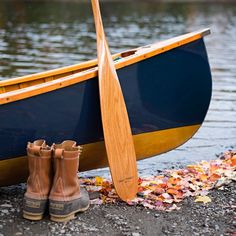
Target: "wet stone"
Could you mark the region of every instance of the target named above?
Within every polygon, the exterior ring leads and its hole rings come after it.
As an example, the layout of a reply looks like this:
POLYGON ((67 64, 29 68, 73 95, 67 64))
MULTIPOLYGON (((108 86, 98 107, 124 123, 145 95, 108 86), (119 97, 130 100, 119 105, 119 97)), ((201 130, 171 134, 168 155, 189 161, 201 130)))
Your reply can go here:
POLYGON ((51 232, 55 232, 56 230, 56 228, 52 226, 50 226, 50 228, 51 232))
POLYGON ((177 223, 173 223, 172 227, 176 227, 177 225, 177 223))
POLYGON ((219 225, 215 225, 215 229, 217 232, 220 228, 219 225))
POLYGON ((24 234, 21 232, 17 232, 16 231, 15 236, 20 236, 24 234))
POLYGON ((5 214, 9 214, 9 211, 7 209, 3 209, 2 211, 1 209, 1 213, 5 214))
POLYGON ((197 232, 193 232, 193 235, 197 236, 201 235, 197 232))
POLYGON ((135 236, 140 236, 140 233, 134 232, 130 235, 135 236))
POLYGON ((6 208, 10 208, 14 207, 10 204, 3 204, 1 205, 0 206, 1 207, 6 208))

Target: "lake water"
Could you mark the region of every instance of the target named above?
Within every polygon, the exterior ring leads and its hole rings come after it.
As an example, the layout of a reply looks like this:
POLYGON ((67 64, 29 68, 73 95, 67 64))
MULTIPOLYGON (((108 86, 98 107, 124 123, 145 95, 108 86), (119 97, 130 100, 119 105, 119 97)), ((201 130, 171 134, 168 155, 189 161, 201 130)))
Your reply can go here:
MULTIPOLYGON (((210 26, 212 35, 205 38, 213 77, 213 98, 205 121, 202 127, 192 139, 182 146, 168 153, 139 162, 139 170, 141 175, 155 174, 157 170, 179 167, 205 159, 213 159, 221 152, 228 149, 236 148, 236 3, 160 3, 153 1, 118 1, 113 3, 105 2, 101 4, 105 30, 112 53, 144 45, 210 26)), ((96 38, 91 8, 88 2, 79 2, 24 1, 0 0, 0 76, 1 80, 77 63, 96 57, 96 38)), ((93 175, 105 175, 109 172, 106 169, 87 173, 93 175)))

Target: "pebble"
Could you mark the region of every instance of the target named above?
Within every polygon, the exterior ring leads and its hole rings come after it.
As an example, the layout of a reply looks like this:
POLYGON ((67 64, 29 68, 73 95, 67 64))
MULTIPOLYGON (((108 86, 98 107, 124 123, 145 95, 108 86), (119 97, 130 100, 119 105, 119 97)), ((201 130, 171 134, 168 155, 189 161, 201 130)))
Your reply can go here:
POLYGON ((215 229, 217 232, 220 228, 220 226, 219 225, 215 225, 215 229))
POLYGON ((16 231, 15 236, 20 236, 24 234, 21 232, 17 232, 16 231))
POLYGON ((56 228, 52 226, 51 225, 50 230, 53 232, 57 231, 56 230, 56 228))
POLYGON ((134 232, 133 231, 132 236, 140 236, 140 233, 134 232))
POLYGON ((177 223, 173 223, 172 227, 176 227, 177 225, 177 223))
POLYGON ((90 227, 85 229, 88 230, 90 232, 96 232, 100 231, 96 228, 94 227, 90 227))
POLYGON ((7 208, 11 208, 14 207, 10 204, 3 204, 1 205, 0 206, 1 207, 7 208))
POLYGON ((11 212, 15 212, 17 210, 13 208, 10 209, 11 212))
POLYGON ((1 213, 5 214, 9 214, 9 211, 7 209, 3 209, 2 211, 1 209, 1 213))

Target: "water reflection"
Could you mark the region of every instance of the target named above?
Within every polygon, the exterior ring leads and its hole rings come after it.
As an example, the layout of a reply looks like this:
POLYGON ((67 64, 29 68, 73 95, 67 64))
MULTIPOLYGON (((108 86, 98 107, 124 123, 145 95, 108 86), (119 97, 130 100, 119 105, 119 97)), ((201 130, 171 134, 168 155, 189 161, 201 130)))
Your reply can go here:
MULTIPOLYGON (((206 43, 213 75, 214 84, 213 99, 205 123, 195 137, 183 146, 173 151, 155 158, 141 162, 139 167, 145 174, 160 168, 167 168, 177 164, 181 165, 198 160, 212 158, 214 154, 231 147, 236 147, 236 65, 236 3, 160 3, 153 1, 126 1, 110 3, 102 2, 102 12, 106 31, 111 49, 113 53, 172 37, 183 33, 206 27, 211 27, 212 35, 206 38, 206 43)), ((0 79, 5 79, 76 63, 96 57, 96 39, 91 8, 89 3, 39 1, 33 2, 27 1, 1 0, 0 5, 0 79)))

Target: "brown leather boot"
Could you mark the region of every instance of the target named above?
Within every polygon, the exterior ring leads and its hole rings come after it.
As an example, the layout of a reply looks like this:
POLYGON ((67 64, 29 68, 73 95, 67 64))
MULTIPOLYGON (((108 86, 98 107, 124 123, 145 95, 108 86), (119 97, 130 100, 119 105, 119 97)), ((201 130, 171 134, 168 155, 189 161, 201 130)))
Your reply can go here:
POLYGON ((37 140, 32 143, 29 142, 27 146, 28 161, 29 169, 29 175, 27 183, 27 190, 24 196, 23 207, 23 217, 30 220, 41 220, 46 209, 48 202, 48 198, 51 187, 52 181, 52 149, 46 145, 45 140, 37 140))
POLYGON ((80 188, 80 183, 77 174, 78 169, 79 165, 79 157, 82 149, 78 146, 76 146, 76 142, 69 140, 59 144, 53 144, 54 168, 54 175, 53 186, 50 193, 49 200, 49 211, 52 221, 61 222, 67 221, 74 218, 75 213, 84 211, 88 209, 90 203, 88 194, 85 189, 80 188))

